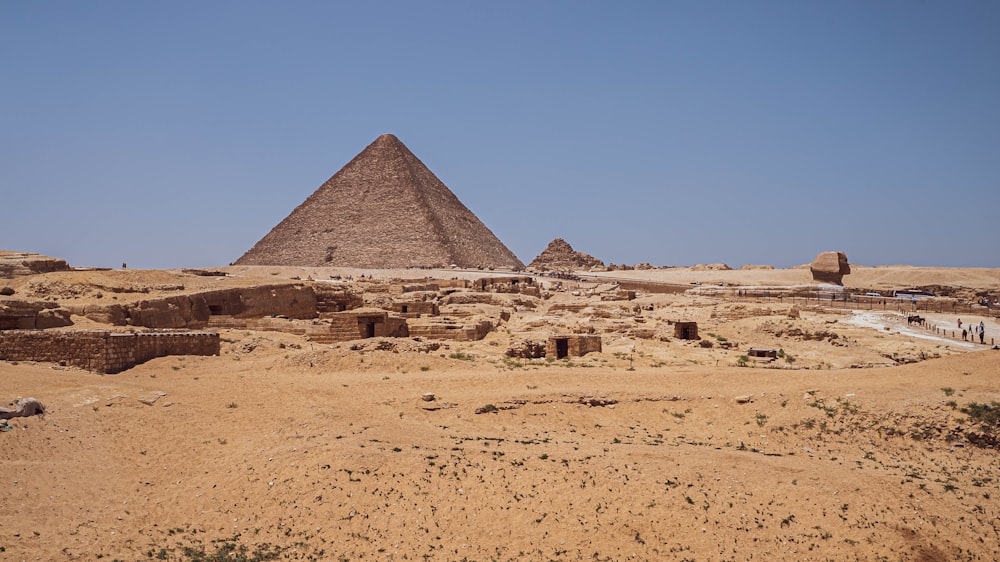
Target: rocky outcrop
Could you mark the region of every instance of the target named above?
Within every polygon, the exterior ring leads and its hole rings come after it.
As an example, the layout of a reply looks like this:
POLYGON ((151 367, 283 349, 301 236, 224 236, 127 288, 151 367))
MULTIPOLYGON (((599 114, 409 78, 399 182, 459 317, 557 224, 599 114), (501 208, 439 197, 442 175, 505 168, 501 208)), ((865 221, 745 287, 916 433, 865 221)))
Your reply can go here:
MULTIPOLYGON (((274 285, 233 289, 226 289, 140 301, 129 304, 91 305, 72 307, 72 312, 97 322, 115 325, 126 325, 162 329, 191 328, 202 328, 206 326, 210 316, 222 316, 238 318, 258 318, 276 315, 301 319, 308 319, 317 317, 318 297, 311 287, 303 285, 274 285)), ((345 303, 351 304, 357 300, 344 295, 345 303)), ((337 296, 332 293, 326 297, 333 299, 337 296)))
POLYGON ((811 264, 810 268, 814 281, 842 285, 843 276, 851 273, 850 266, 845 252, 827 251, 819 253, 811 264))
POLYGON ((56 303, 33 301, 23 301, 10 299, 0 300, 0 330, 15 329, 45 329, 72 325, 69 310, 59 307, 56 303))
POLYGON ((713 263, 709 264, 697 264, 689 268, 693 271, 729 271, 733 269, 730 266, 724 263, 713 263))
POLYGON ((585 253, 575 251, 570 244, 561 238, 556 238, 529 264, 529 268, 539 271, 571 271, 588 270, 593 267, 604 267, 604 262, 585 253))
POLYGON ((28 252, 0 251, 0 278, 10 278, 59 271, 65 271, 71 269, 65 260, 28 252))

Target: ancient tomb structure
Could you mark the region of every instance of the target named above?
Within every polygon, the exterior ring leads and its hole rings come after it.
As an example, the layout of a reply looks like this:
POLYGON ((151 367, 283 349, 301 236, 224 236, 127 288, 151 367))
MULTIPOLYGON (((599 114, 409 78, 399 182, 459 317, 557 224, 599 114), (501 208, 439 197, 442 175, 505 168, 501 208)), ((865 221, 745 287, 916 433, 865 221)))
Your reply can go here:
POLYGON ((362 308, 350 311, 337 313, 328 316, 322 321, 317 321, 307 330, 306 335, 309 340, 318 343, 331 343, 378 337, 408 337, 410 333, 405 319, 393 316, 382 310, 362 308))
POLYGON ((773 359, 777 358, 778 354, 778 350, 774 348, 762 348, 752 347, 748 350, 747 354, 749 357, 773 359))
POLYGON ((394 135, 384 133, 319 188, 235 262, 239 265, 338 266, 374 269, 460 266, 523 269, 523 263, 394 135))
POLYGON ((600 335, 584 334, 572 334, 568 335, 556 335, 549 337, 546 347, 546 352, 545 356, 548 358, 560 359, 572 356, 583 356, 591 352, 598 352, 602 351, 602 341, 600 335))
POLYGON ((678 339, 691 340, 696 340, 700 339, 698 332, 698 327, 697 322, 690 321, 674 322, 674 337, 678 339))
POLYGON ((815 281, 823 283, 830 283, 838 285, 842 285, 843 276, 851 273, 850 268, 846 254, 843 252, 828 251, 819 253, 810 266, 810 270, 815 281))

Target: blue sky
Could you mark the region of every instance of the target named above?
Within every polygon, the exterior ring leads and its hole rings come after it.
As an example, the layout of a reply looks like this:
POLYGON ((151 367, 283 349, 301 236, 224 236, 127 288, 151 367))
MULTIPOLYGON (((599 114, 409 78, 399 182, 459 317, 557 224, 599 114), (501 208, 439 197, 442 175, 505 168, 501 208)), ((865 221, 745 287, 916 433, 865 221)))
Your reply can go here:
POLYGON ((852 263, 1000 267, 1000 2, 793 2, 379 1, 367 2, 45 1, 0 3, 0 249, 32 251, 65 258, 74 265, 158 268, 225 265, 237 258, 381 133, 393 132, 526 264, 556 236, 607 262, 676 265, 716 262, 788 266, 809 262, 820 250, 845 250, 852 263))

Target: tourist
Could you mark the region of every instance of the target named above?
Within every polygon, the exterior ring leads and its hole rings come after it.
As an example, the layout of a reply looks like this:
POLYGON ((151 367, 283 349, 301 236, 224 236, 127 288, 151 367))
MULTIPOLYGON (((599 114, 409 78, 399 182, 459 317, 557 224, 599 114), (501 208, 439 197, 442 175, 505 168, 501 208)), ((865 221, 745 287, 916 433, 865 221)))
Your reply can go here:
POLYGON ((958 320, 958 328, 961 329, 962 327, 962 322, 960 318, 958 320))
POLYGON ((981 321, 979 325, 979 335, 980 343, 982 344, 986 342, 984 342, 985 336, 985 326, 983 322, 981 321))
POLYGON ((962 331, 962 335, 963 341, 965 341, 967 337, 967 330, 963 329, 962 331))

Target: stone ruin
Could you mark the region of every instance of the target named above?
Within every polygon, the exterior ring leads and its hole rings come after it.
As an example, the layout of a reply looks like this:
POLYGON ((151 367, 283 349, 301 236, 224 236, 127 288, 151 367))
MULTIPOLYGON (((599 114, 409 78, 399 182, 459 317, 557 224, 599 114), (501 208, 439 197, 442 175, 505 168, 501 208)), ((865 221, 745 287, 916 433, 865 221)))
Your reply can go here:
POLYGON ((570 244, 561 238, 555 238, 527 267, 536 271, 570 271, 589 270, 594 267, 605 268, 604 262, 588 254, 575 251, 570 244))
POLYGON ((591 352, 602 352, 602 340, 600 335, 588 334, 565 334, 551 336, 547 341, 545 357, 549 358, 560 359, 572 356, 583 356, 591 352))
POLYGON ((533 277, 500 276, 473 280, 397 280, 382 282, 371 280, 352 285, 310 281, 205 290, 120 303, 72 304, 20 299, 0 299, 0 360, 53 362, 105 373, 116 373, 155 357, 170 355, 217 355, 220 348, 218 333, 190 331, 233 329, 283 332, 300 336, 317 343, 326 344, 374 338, 407 338, 464 341, 481 340, 510 317, 510 311, 520 307, 533 308, 541 298, 533 277), (71 326, 75 315, 110 327, 102 330, 49 330, 71 326))
POLYGON ((843 276, 851 273, 850 266, 845 252, 826 251, 818 254, 811 264, 810 269, 814 281, 839 285, 843 285, 843 276))

